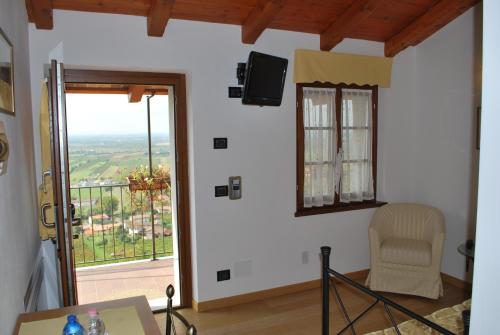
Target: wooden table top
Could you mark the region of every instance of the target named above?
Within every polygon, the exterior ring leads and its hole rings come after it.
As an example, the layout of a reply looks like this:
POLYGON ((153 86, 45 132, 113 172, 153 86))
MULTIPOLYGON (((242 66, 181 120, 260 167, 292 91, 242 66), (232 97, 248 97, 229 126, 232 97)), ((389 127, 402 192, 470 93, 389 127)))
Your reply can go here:
POLYGON ((104 302, 89 304, 73 306, 37 312, 19 314, 13 334, 18 335, 21 323, 26 322, 55 318, 71 314, 81 314, 87 312, 89 308, 96 308, 99 312, 99 310, 119 308, 135 306, 145 334, 148 335, 161 335, 160 330, 151 310, 147 300, 145 296, 138 296, 136 297, 114 300, 104 302))

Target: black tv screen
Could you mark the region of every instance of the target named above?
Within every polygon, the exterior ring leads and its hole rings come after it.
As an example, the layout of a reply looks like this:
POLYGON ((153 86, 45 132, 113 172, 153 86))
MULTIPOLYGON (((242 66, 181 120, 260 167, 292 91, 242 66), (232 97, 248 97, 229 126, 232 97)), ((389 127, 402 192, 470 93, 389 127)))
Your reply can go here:
POLYGON ((287 59, 264 54, 252 51, 249 56, 247 64, 242 102, 245 104, 257 105, 280 106, 281 104, 288 62, 287 59))

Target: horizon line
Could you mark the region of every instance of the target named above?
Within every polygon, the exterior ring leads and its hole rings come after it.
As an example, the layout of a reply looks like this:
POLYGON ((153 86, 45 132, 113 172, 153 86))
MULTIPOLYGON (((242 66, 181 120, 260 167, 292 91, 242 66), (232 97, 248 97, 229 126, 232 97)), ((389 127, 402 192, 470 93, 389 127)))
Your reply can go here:
MULTIPOLYGON (((94 134, 68 134, 69 137, 74 136, 116 136, 129 135, 127 136, 134 135, 143 135, 147 136, 149 134, 147 133, 103 133, 96 133, 94 134)), ((152 135, 163 135, 168 136, 171 134, 167 133, 152 133, 152 135)))

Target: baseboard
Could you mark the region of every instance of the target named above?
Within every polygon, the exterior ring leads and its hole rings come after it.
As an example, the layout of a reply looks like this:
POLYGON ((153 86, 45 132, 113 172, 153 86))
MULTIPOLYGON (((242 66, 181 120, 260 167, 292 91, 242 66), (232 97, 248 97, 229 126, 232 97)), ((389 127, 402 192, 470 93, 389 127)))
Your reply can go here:
MULTIPOLYGON (((301 283, 278 287, 270 289, 243 294, 219 299, 199 302, 193 299, 192 304, 192 308, 197 312, 204 312, 218 309, 252 302, 265 299, 301 292, 321 287, 321 283, 320 279, 317 279, 301 283)), ((444 282, 460 289, 471 290, 473 284, 444 273, 441 273, 443 281, 444 282)), ((364 269, 358 271, 347 273, 344 275, 354 280, 363 281, 367 278, 370 269, 364 269)))
POLYGON ((365 269, 361 270, 344 274, 347 278, 348 277, 353 280, 359 281, 363 281, 363 285, 364 283, 364 281, 367 277, 369 273, 369 269, 365 269))
MULTIPOLYGON (((265 290, 248 293, 224 298, 199 302, 193 299, 192 304, 193 309, 197 312, 204 312, 237 305, 280 296, 296 293, 318 288, 322 285, 320 279, 317 279, 301 283, 283 286, 265 290)), ((364 280, 368 274, 368 269, 358 271, 345 274, 345 275, 354 280, 364 280)))
POLYGON ((472 290, 472 283, 470 283, 466 281, 444 273, 441 273, 442 278, 443 282, 444 282, 457 288, 464 290, 472 290))

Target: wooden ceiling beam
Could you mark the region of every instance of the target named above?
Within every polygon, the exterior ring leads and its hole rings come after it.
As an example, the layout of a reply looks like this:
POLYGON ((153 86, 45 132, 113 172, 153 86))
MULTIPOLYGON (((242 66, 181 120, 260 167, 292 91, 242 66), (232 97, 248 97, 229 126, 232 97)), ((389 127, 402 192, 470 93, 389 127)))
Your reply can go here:
POLYGON ((146 87, 147 86, 139 85, 131 85, 130 87, 129 85, 128 93, 129 103, 136 103, 141 101, 142 99, 143 94, 145 93, 146 87))
POLYGON ((260 0, 255 7, 254 7, 245 20, 242 26, 242 42, 246 44, 254 44, 258 38, 262 33, 269 25, 284 6, 286 1, 287 0, 260 0))
POLYGON ((131 15, 142 16, 147 17, 151 6, 151 1, 147 0, 94 0, 52 0, 54 9, 90 12, 105 13, 109 13, 131 15))
POLYGON ((26 5, 29 21, 35 23, 37 29, 53 29, 53 11, 52 0, 26 0, 26 5))
POLYGON ((351 32, 366 19, 370 16, 377 7, 384 0, 355 0, 337 19, 332 22, 326 30, 321 33, 320 38, 320 48, 324 51, 329 51, 344 39, 351 32))
POLYGON ((151 5, 147 19, 147 31, 149 36, 162 37, 164 34, 167 23, 171 15, 172 10, 175 0, 151 0, 151 5))
POLYGON ((393 57, 403 50, 410 46, 415 46, 432 35, 437 31, 480 1, 478 0, 441 0, 433 6, 426 12, 385 42, 385 57, 393 57))

